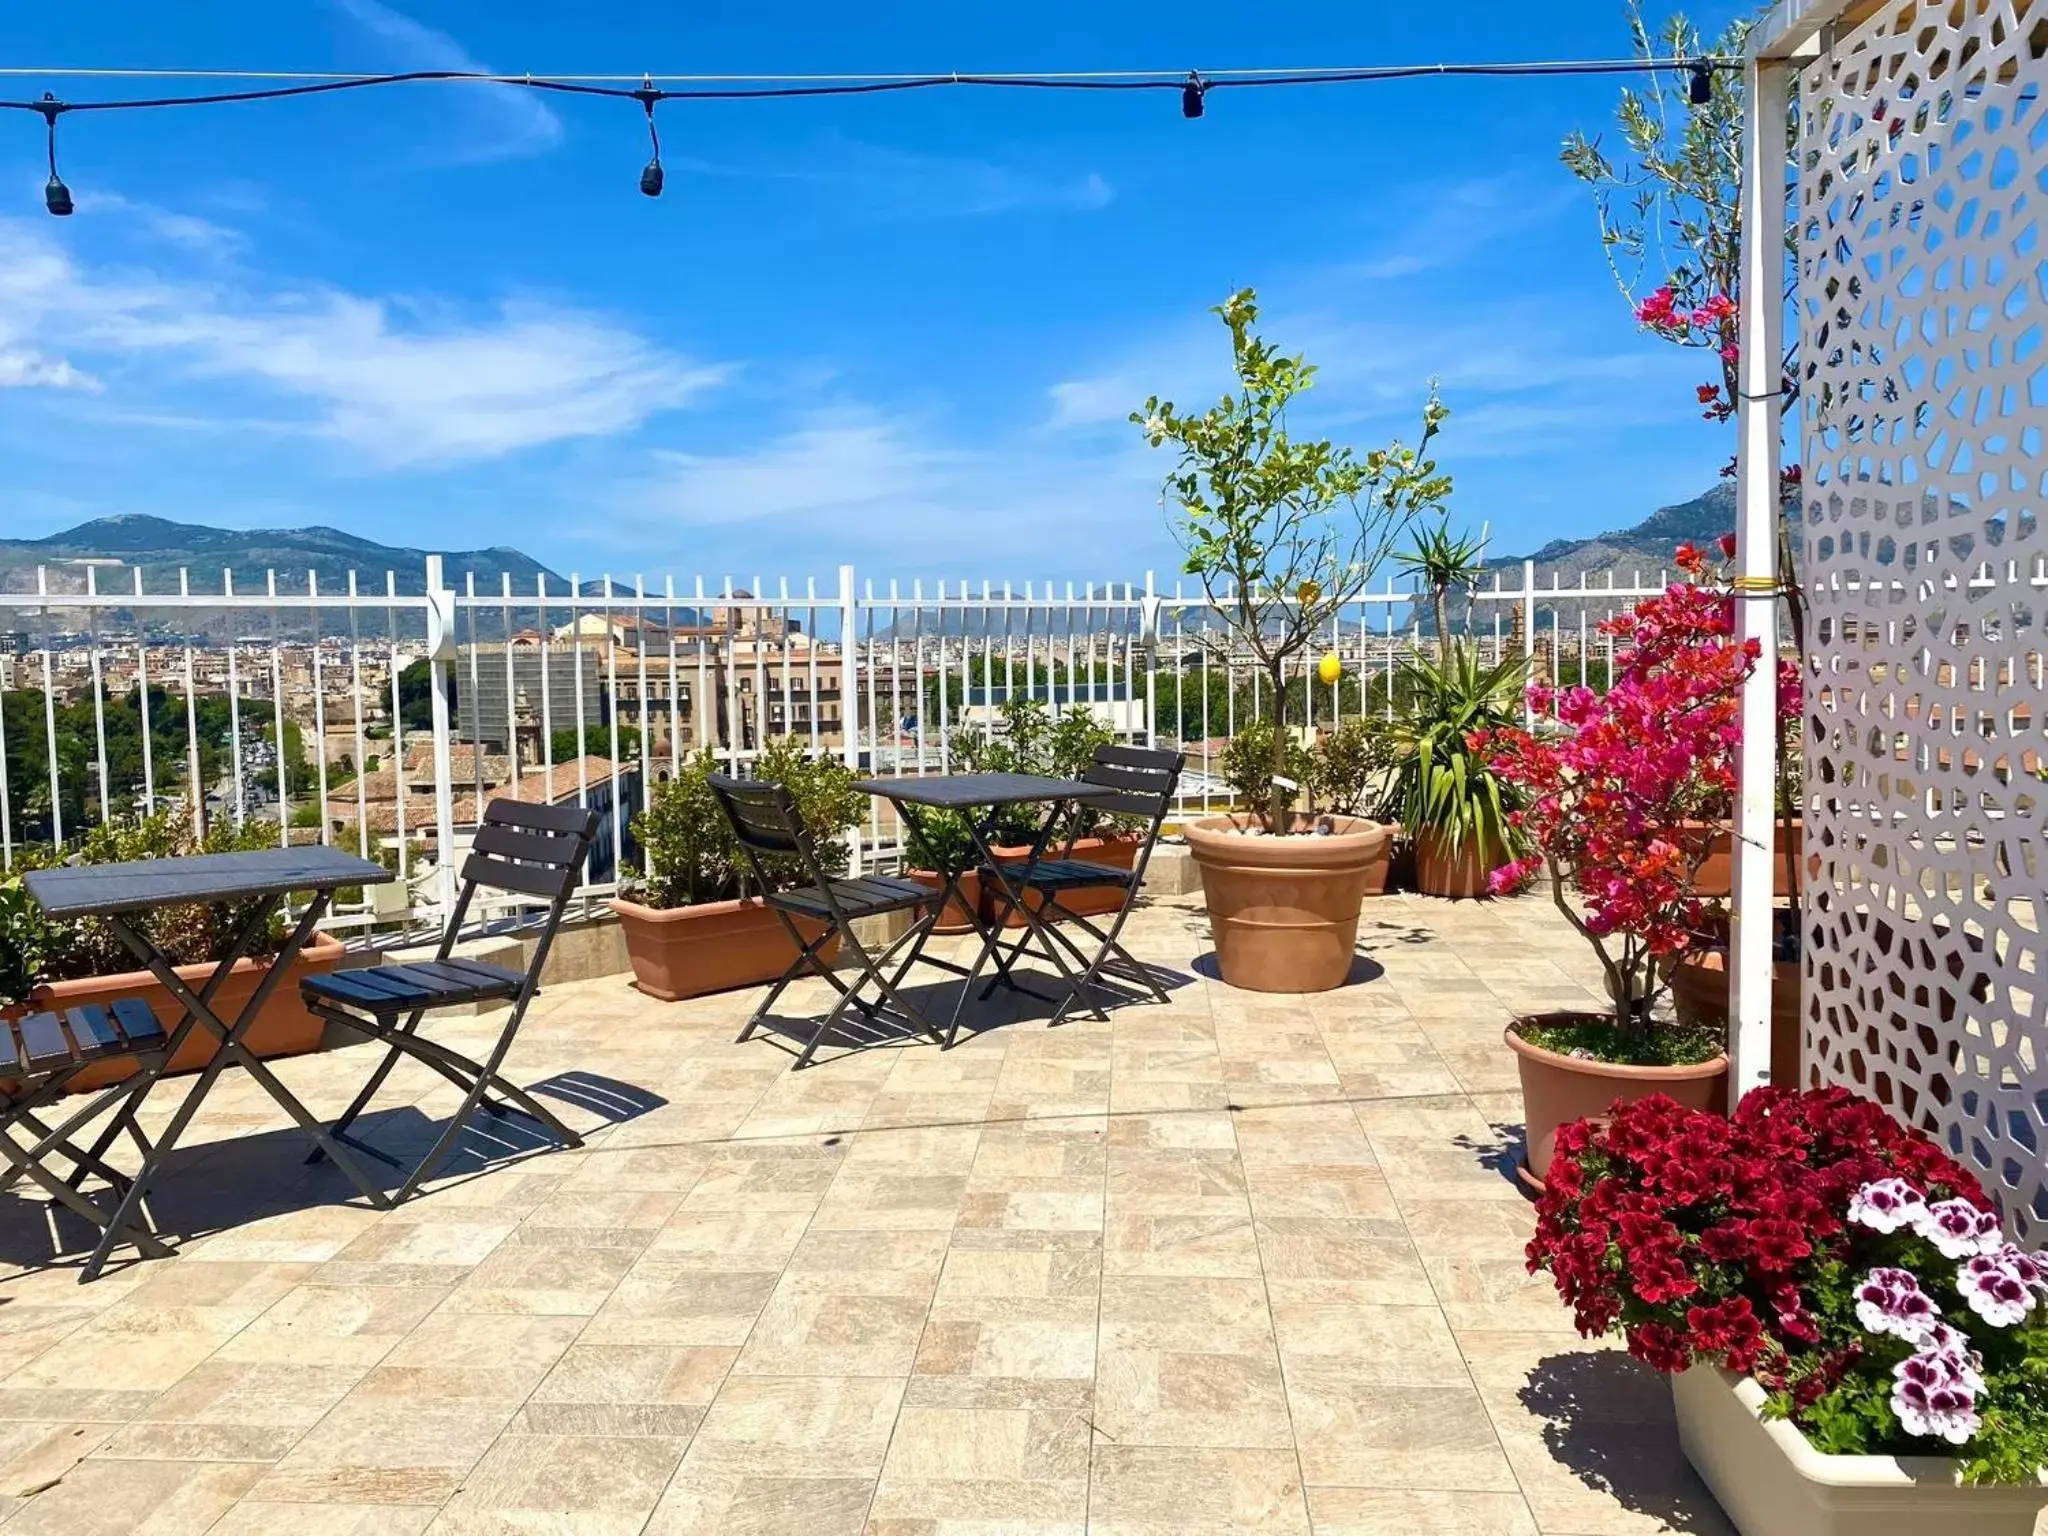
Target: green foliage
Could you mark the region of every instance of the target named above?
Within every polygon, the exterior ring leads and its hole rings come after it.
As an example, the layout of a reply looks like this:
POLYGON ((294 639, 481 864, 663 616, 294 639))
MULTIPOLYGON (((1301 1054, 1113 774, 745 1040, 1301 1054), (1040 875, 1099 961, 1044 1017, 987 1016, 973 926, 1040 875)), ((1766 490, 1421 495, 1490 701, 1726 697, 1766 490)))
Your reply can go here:
MULTIPOLYGON (((1331 619, 1365 587, 1416 513, 1442 504, 1452 485, 1426 452, 1447 413, 1432 391, 1423 408, 1420 443, 1412 450, 1397 441, 1360 458, 1324 439, 1297 439, 1286 430, 1289 402, 1312 385, 1315 369, 1300 357, 1282 354, 1253 332, 1259 311, 1254 292, 1246 288, 1215 309, 1231 335, 1237 389, 1203 412, 1183 412, 1155 395, 1132 417, 1153 447, 1173 443, 1179 458, 1164 487, 1190 572, 1265 672, 1281 714, 1273 741, 1275 776, 1283 769, 1286 662, 1330 629, 1331 619)), ((1284 820, 1285 808, 1276 793, 1266 810, 1275 827, 1284 820)))
MULTIPOLYGON (((743 893, 749 868, 726 815, 710 789, 709 778, 722 769, 714 752, 708 747, 685 761, 679 774, 653 790, 648 810, 634 821, 636 835, 645 854, 644 900, 656 908, 673 908, 731 899, 743 893)), ((842 838, 866 814, 867 798, 855 788, 857 774, 837 758, 810 755, 806 741, 787 736, 771 740, 759 752, 752 776, 787 787, 827 874, 843 874, 848 854, 842 838)), ((801 859, 788 855, 764 860, 769 878, 779 886, 809 881, 801 859)))
MULTIPOLYGON (((67 840, 76 840, 90 823, 135 813, 143 806, 143 702, 139 690, 105 698, 97 721, 89 694, 54 710, 61 820, 67 840), (101 807, 97 741, 104 727, 110 806, 101 807)), ((6 787, 17 836, 41 840, 51 837, 50 730, 40 689, 0 693, 0 728, 6 738, 6 787)), ((183 693, 152 685, 148 695, 149 747, 154 780, 160 796, 183 790, 189 771, 188 713, 183 693)), ((201 694, 193 704, 202 782, 216 784, 229 765, 228 746, 235 712, 227 694, 201 694)), ((318 781, 297 721, 285 720, 286 791, 295 798, 309 794, 318 781)), ((275 717, 271 701, 244 697, 238 709, 244 742, 275 741, 275 717)), ((267 770, 260 778, 265 788, 275 789, 274 775, 267 770)))
POLYGON ((1226 746, 1218 764, 1218 770, 1240 804, 1261 809, 1276 830, 1282 823, 1272 820, 1276 807, 1281 818, 1290 812, 1300 792, 1274 783, 1275 773, 1299 785, 1308 775, 1308 755, 1291 735, 1276 743, 1278 729, 1270 718, 1255 719, 1242 724, 1226 746))
POLYGON ((1427 827, 1444 839, 1453 854, 1472 843, 1514 851, 1518 843, 1508 817, 1515 807, 1512 792, 1467 744, 1472 732, 1518 725, 1526 664, 1518 655, 1488 666, 1474 644, 1452 641, 1439 659, 1419 658, 1404 668, 1401 705, 1391 733, 1395 756, 1392 779, 1382 803, 1381 818, 1399 820, 1409 837, 1427 827))
POLYGON ((1395 565, 1417 579, 1430 595, 1434 633, 1441 639, 1451 635, 1447 601, 1453 592, 1469 592, 1485 572, 1485 539, 1453 533, 1447 517, 1419 532, 1408 549, 1394 554, 1395 565))
POLYGON ((609 726, 585 724, 580 752, 577 729, 573 726, 556 729, 550 735, 550 761, 559 764, 572 762, 583 755, 615 760, 621 763, 636 762, 640 753, 641 733, 637 727, 626 725, 614 729, 609 726), (617 751, 614 759, 613 744, 616 733, 617 751))
MULTIPOLYGON (((1078 704, 1056 718, 1039 698, 1008 698, 1000 707, 1001 729, 991 732, 975 727, 962 728, 950 738, 949 747, 959 772, 1001 772, 1067 779, 1077 778, 1092 762, 1096 748, 1113 743, 1115 734, 1086 707, 1078 704)), ((1032 842, 1042 823, 1042 808, 1025 804, 1000 811, 990 835, 995 843, 1009 845, 1032 842)), ((936 820, 929 829, 932 840, 946 845, 931 852, 957 851, 956 842, 967 842, 965 824, 942 833, 936 820)), ((1088 835, 1113 820, 1078 806, 1077 835, 1088 835)))
POLYGON ((1312 808, 1319 813, 1358 815, 1368 796, 1377 793, 1395 757, 1389 730, 1379 721, 1354 718, 1320 734, 1305 754, 1302 778, 1312 808))
MULTIPOLYGON (((162 812, 152 816, 117 819, 88 831, 76 852, 39 843, 18 848, 13 869, 0 889, 0 1007, 26 1002, 33 988, 43 983, 137 970, 141 963, 105 922, 95 919, 49 920, 21 885, 23 873, 70 862, 95 865, 276 847, 275 825, 251 822, 238 830, 225 823, 215 825, 202 840, 193 838, 187 821, 162 812)), ((220 958, 259 904, 246 901, 156 908, 135 921, 177 965, 200 964, 220 958)), ((250 952, 259 956, 273 951, 283 934, 282 916, 273 916, 268 931, 250 952)))

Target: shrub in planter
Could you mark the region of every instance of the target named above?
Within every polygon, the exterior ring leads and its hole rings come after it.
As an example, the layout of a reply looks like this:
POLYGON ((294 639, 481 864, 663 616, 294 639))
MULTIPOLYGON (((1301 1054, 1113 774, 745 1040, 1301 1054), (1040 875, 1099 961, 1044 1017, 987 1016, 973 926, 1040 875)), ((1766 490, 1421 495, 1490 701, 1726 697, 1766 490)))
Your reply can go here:
POLYGON ((1688 1373, 1677 1394, 1689 1454, 1745 1530, 1830 1530, 1821 1520, 1860 1477, 1873 1478, 1857 1529, 1909 1529, 1881 1521, 1889 1504, 1928 1495, 1968 1529, 1973 1500, 1956 1497, 1957 1484, 2024 1484, 2027 1492, 1976 1507, 2023 1512, 2026 1524, 1984 1527, 2026 1532, 2048 1493, 2039 1483, 2048 1461, 2048 1254, 2023 1252, 2005 1240, 1997 1212, 1972 1176, 1923 1134, 1903 1127, 1881 1107, 1838 1088, 1801 1092, 1767 1087, 1748 1094, 1730 1120, 1656 1096, 1616 1107, 1605 1125, 1581 1120, 1562 1129, 1528 1254, 1531 1272, 1549 1271, 1584 1336, 1621 1332, 1632 1355, 1662 1373, 1688 1373), (1804 1478, 1787 1476, 1769 1439, 1726 1411, 1730 1387, 1714 1371, 1753 1381, 1763 1400, 1749 1419, 1790 1425, 1823 1463, 1844 1459, 1804 1478), (1769 1488, 1812 1498, 1813 1510, 1758 1507, 1769 1488), (1862 1472, 1851 1458, 1909 1459, 1862 1472))
MULTIPOLYGON (((745 889, 745 863, 730 826, 708 783, 720 764, 708 748, 689 760, 675 777, 652 792, 648 810, 635 823, 647 866, 638 886, 644 901, 614 900, 639 988, 668 1001, 769 981, 781 975, 796 954, 778 917, 745 889)), ((867 810, 853 771, 836 758, 814 757, 798 738, 782 736, 761 748, 753 774, 788 787, 829 875, 843 874, 847 853, 842 839, 867 810)), ((809 878, 799 858, 788 856, 763 860, 777 884, 800 884, 809 878)), ((797 925, 808 941, 821 928, 800 919, 797 925)))
POLYGON ((1514 785, 1495 769, 1484 746, 1489 733, 1515 726, 1527 662, 1517 655, 1486 664, 1474 643, 1446 640, 1440 659, 1417 659, 1403 670, 1393 737, 1396 758, 1380 814, 1403 828, 1416 849, 1418 888, 1428 895, 1476 897, 1489 891, 1488 875, 1521 849, 1512 815, 1520 803, 1514 785))
POLYGON ((1531 851, 1494 872, 1495 887, 1508 889, 1547 865, 1557 910, 1591 945, 1601 964, 1611 1002, 1607 1015, 1517 1022, 1508 1031, 1522 1077, 1531 1175, 1542 1178, 1557 1125, 1600 1110, 1617 1095, 1681 1091, 1703 1107, 1725 1091, 1725 1027, 1658 1025, 1654 1016, 1675 959, 1690 948, 1708 913, 1694 882, 1707 845, 1687 830, 1700 824, 1702 808, 1727 799, 1735 785, 1741 688, 1756 665, 1756 649, 1733 639, 1733 599, 1704 581, 1704 562, 1686 561, 1693 577, 1599 625, 1616 642, 1614 679, 1604 696, 1584 688, 1531 690, 1538 714, 1556 713, 1556 729, 1495 728, 1479 740, 1493 767, 1524 799, 1512 820, 1531 851))
MULTIPOLYGON (((1095 750, 1116 740, 1113 732, 1082 704, 1056 716, 1044 700, 1013 696, 1000 705, 1000 727, 993 731, 964 726, 949 737, 949 751, 959 771, 1012 773, 1073 780, 1093 763, 1095 750)), ((971 931, 976 917, 992 922, 995 902, 972 866, 977 856, 964 817, 957 812, 921 812, 922 834, 905 827, 911 875, 938 887, 946 875, 961 871, 958 893, 933 931, 944 934, 971 931)), ((1049 846, 1057 849, 1071 844, 1070 856, 1129 868, 1136 853, 1135 822, 1078 803, 1067 808, 1067 819, 1053 829, 1049 846)), ((1027 804, 999 809, 988 836, 996 862, 1020 862, 1027 857, 1042 825, 1043 806, 1027 804)), ((1082 914, 1114 909, 1119 891, 1070 893, 1065 905, 1082 914)), ((1007 926, 1022 927, 1023 917, 1011 911, 1007 926)))
POLYGON ((1256 296, 1248 289, 1234 294, 1216 311, 1230 333, 1237 388, 1204 411, 1185 411, 1155 396, 1131 417, 1153 447, 1171 444, 1179 457, 1164 486, 1189 573, 1199 578, 1211 607, 1225 617, 1234 647, 1254 657, 1275 708, 1267 796, 1253 816, 1196 821, 1184 830, 1200 868, 1225 981, 1257 990, 1314 991, 1340 986, 1350 972, 1366 870, 1384 859, 1387 829, 1351 818, 1333 819, 1326 836, 1294 846, 1254 848, 1244 834, 1255 820, 1276 846, 1298 832, 1284 785, 1289 747, 1287 669, 1365 589, 1417 513, 1441 506, 1452 486, 1427 452, 1447 413, 1432 392, 1423 407, 1420 439, 1413 449, 1397 441, 1359 457, 1327 440, 1295 439, 1287 429, 1289 403, 1313 383, 1314 369, 1256 335, 1256 296))

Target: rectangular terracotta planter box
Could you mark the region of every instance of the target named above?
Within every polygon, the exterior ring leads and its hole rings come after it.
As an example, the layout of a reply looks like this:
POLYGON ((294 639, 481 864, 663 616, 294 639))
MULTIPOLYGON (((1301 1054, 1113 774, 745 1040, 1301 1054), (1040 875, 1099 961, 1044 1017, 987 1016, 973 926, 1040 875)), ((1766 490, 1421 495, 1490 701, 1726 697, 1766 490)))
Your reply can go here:
MULTIPOLYGON (((620 922, 637 989, 663 1001, 674 1001, 776 981, 799 955, 776 913, 755 897, 668 909, 656 909, 618 898, 610 903, 620 922)), ((798 917, 793 920, 807 943, 825 930, 826 924, 798 917)), ((836 959, 840 945, 836 935, 819 956, 828 966, 836 959)))
MULTIPOLYGON (((302 978, 334 971, 346 951, 342 941, 328 933, 315 933, 272 992, 245 1038, 251 1052, 259 1057, 284 1057, 317 1050, 323 1038, 325 1023, 306 1008, 297 991, 302 978)), ((142 998, 168 1032, 183 1018, 183 1008, 150 972, 138 971, 46 983, 35 990, 30 1008, 58 1011, 87 1004, 107 1004, 123 998, 142 998)), ((215 1010, 232 1023, 271 967, 269 959, 242 959, 212 999, 215 1010)), ((173 1074, 202 1070, 214 1053, 218 1038, 203 1026, 192 1033, 169 1066, 173 1074)), ((133 1076, 133 1063, 115 1061, 87 1069, 72 1081, 72 1092, 86 1091, 133 1076)), ((210 963, 175 967, 177 976, 196 993, 201 990, 216 968, 210 963)))
MULTIPOLYGON (((970 870, 962 874, 954 894, 931 931, 934 935, 943 936, 961 935, 978 931, 976 916, 982 909, 983 905, 978 871, 970 870)), ((935 871, 908 870, 905 876, 929 887, 936 892, 943 887, 944 881, 935 871)))
MULTIPOLYGON (((1105 837, 1077 839, 1067 857, 1127 871, 1132 869, 1144 842, 1139 834, 1121 833, 1105 837)), ((1115 913, 1123 903, 1124 891, 1114 885, 1061 892, 1061 904, 1069 911, 1082 916, 1101 916, 1115 913)), ((999 864, 1022 864, 1029 856, 1031 847, 995 845, 992 849, 999 864)), ((997 890, 982 891, 980 911, 984 923, 992 921, 1003 898, 997 890)), ((1014 909, 1009 911, 1004 926, 1013 929, 1025 926, 1023 915, 1014 909)), ((1035 912, 1043 906, 1043 898, 1036 893, 1027 893, 1024 900, 1035 912)), ((1046 858, 1060 857, 1058 845, 1047 850, 1046 858)))
POLYGON ((1792 1423, 1760 1418, 1765 1392, 1754 1381, 1703 1365, 1671 1377, 1680 1441, 1685 1454, 1743 1536, 2033 1536, 2037 1514, 2048 1505, 2048 1483, 1968 1486, 1957 1481, 1957 1462, 1945 1457, 1840 1456, 1818 1453, 1792 1423))

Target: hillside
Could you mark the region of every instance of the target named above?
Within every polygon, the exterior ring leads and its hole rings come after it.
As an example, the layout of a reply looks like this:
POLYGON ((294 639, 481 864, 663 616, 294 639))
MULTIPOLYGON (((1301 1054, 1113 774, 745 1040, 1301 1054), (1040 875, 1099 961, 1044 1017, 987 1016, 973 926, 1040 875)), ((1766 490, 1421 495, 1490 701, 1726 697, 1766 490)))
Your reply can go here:
POLYGON ((1614 574, 1617 583, 1628 584, 1638 572, 1645 581, 1655 581, 1657 572, 1670 570, 1673 551, 1682 540, 1704 545, 1735 527, 1735 486, 1725 481, 1690 501, 1659 509, 1631 528, 1603 533, 1587 539, 1553 541, 1525 556, 1490 560, 1489 567, 1512 573, 1517 581, 1524 558, 1533 559, 1544 577, 1555 571, 1568 585, 1572 576, 1614 574))
MULTIPOLYGON (((382 592, 387 571, 393 574, 399 595, 416 595, 424 590, 425 550, 384 545, 330 528, 225 530, 142 515, 121 515, 94 520, 40 540, 0 540, 0 591, 35 591, 36 567, 45 566, 51 585, 62 591, 84 591, 85 575, 79 560, 101 562, 97 579, 100 590, 132 590, 134 568, 141 568, 147 591, 176 592, 180 568, 187 571, 194 592, 220 592, 223 570, 231 570, 236 593, 263 593, 268 572, 275 571, 280 592, 304 593, 308 571, 315 573, 323 595, 345 592, 350 571, 356 572, 359 590, 382 592)), ((566 580, 514 548, 497 547, 447 553, 445 566, 450 584, 460 590, 468 573, 475 572, 480 588, 498 591, 502 572, 512 574, 515 593, 533 594, 537 575, 546 574, 551 589, 567 592, 566 580)))

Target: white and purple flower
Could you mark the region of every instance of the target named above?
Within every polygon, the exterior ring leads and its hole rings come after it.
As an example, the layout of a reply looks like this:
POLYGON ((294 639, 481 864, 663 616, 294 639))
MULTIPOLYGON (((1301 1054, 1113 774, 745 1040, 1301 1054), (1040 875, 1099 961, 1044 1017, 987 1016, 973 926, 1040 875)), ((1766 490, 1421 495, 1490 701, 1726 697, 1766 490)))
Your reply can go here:
POLYGON ((1993 1252, 2003 1244, 2001 1225, 1997 1214, 1984 1211, 1964 1200, 1953 1199, 1927 1206, 1915 1223, 1915 1230, 1948 1259, 1961 1259, 1993 1252))
POLYGON ((1892 1411, 1909 1434, 1937 1437, 1957 1446, 1967 1442, 1982 1424, 1976 1409, 1976 1397, 1985 1387, 1975 1358, 1958 1350, 1923 1350, 1894 1367, 1895 1384, 1891 1397, 1892 1411))
POLYGON ((1863 1327, 1873 1333, 1890 1334, 1918 1346, 1928 1339, 1932 1329, 1941 1328, 1939 1306, 1922 1290, 1916 1277, 1908 1270, 1882 1266, 1871 1271, 1856 1291, 1856 1314, 1863 1327))
POLYGON ((2043 1268, 2038 1259, 2008 1244, 1992 1252, 1973 1255, 1961 1263, 1956 1278, 1957 1288, 1973 1312, 1995 1327, 2010 1327, 2022 1322, 2037 1302, 2036 1291, 2044 1286, 2043 1268))
POLYGON ((1849 1221, 1883 1234, 1889 1234, 1904 1228, 1916 1229, 1927 1214, 1928 1207, 1921 1193, 1901 1178, 1888 1178, 1864 1184, 1851 1199, 1847 1213, 1849 1221))

